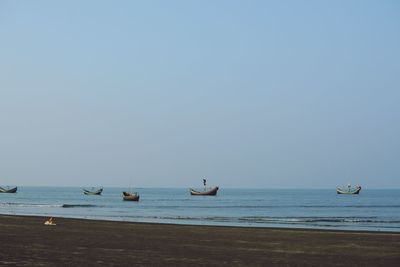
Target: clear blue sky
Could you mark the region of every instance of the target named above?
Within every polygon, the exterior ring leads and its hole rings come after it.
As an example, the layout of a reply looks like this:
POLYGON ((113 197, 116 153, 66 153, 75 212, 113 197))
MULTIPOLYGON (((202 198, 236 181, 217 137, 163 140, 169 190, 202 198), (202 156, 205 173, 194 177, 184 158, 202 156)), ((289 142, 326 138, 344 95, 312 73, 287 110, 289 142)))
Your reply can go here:
POLYGON ((299 188, 330 188, 350 182, 360 184, 367 188, 400 188, 400 2, 394 1, 181 1, 0 1, 0 185, 77 185, 183 187, 201 185, 202 178, 207 178, 210 184, 226 187, 299 188))

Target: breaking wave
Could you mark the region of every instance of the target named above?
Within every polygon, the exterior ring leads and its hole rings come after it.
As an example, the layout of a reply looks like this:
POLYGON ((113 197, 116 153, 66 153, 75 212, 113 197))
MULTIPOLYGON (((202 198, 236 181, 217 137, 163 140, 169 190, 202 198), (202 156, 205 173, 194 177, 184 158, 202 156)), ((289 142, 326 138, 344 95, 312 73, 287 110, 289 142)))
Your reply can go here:
POLYGON ((64 204, 60 207, 65 208, 80 208, 95 207, 102 207, 98 205, 88 204, 64 204))
POLYGON ((98 207, 103 207, 99 205, 87 204, 45 204, 25 203, 14 203, 8 202, 6 203, 0 203, 0 207, 11 207, 30 208, 75 208, 79 208, 98 207))
POLYGON ((62 207, 62 205, 58 204, 44 204, 26 203, 12 203, 9 202, 5 203, 0 203, 0 207, 19 207, 36 208, 34 207, 41 208, 49 208, 62 207))

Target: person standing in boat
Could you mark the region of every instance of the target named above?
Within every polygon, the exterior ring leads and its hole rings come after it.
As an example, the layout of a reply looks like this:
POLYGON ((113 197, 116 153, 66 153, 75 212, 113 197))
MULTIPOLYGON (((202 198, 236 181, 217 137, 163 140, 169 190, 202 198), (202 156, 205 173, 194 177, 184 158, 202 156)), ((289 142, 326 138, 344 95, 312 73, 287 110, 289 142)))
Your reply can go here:
POLYGON ((204 191, 206 191, 206 179, 203 179, 204 191))

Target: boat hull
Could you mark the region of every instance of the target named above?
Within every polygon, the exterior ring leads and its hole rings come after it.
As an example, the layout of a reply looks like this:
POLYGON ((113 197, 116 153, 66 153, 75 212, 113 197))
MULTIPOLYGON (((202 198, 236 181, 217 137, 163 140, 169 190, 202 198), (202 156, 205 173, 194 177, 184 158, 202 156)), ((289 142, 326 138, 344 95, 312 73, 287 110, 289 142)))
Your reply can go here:
POLYGON ((219 187, 215 187, 210 190, 201 192, 202 191, 197 191, 195 190, 190 188, 189 191, 190 189, 190 194, 194 196, 214 196, 216 195, 218 190, 219 190, 219 187))
POLYGON ((95 191, 91 191, 84 189, 83 188, 83 193, 86 195, 101 195, 101 194, 103 190, 103 188, 98 189, 100 190, 95 191))
POLYGON ((357 187, 356 189, 353 189, 349 191, 350 190, 345 190, 338 188, 336 190, 337 194, 355 195, 360 193, 361 189, 361 187, 357 187))
POLYGON ((132 194, 125 192, 123 192, 123 200, 126 201, 139 201, 140 196, 138 195, 140 194, 132 194))
POLYGON ((12 188, 8 189, 1 187, 0 188, 0 193, 16 193, 17 191, 17 187, 12 188))

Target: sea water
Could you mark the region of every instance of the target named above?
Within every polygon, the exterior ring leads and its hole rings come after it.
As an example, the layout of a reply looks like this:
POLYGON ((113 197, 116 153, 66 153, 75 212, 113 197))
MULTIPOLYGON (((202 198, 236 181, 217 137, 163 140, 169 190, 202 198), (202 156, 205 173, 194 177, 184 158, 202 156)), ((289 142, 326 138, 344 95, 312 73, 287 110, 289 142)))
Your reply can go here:
POLYGON ((122 201, 122 192, 127 188, 105 188, 101 196, 90 196, 84 195, 81 188, 61 187, 19 187, 18 192, 14 194, 0 193, 0 214, 15 215, 31 215, 124 221, 186 224, 203 225, 218 225, 252 227, 277 227, 379 231, 393 231, 400 232, 400 190, 373 190, 363 189, 359 195, 337 195, 335 189, 325 190, 299 190, 291 189, 281 190, 273 189, 219 189, 217 196, 191 196, 186 188, 142 188, 134 190, 140 194, 140 202, 122 201))

